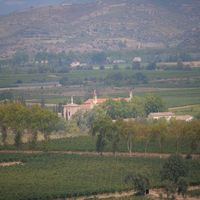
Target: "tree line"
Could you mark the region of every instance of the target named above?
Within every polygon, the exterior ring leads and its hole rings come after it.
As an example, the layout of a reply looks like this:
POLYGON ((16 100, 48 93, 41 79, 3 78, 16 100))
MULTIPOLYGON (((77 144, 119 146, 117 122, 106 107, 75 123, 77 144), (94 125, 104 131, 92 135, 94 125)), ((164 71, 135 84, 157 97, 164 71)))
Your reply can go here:
POLYGON ((25 132, 31 135, 31 139, 30 143, 34 146, 35 145, 37 141, 37 137, 39 132, 43 133, 44 135, 45 140, 48 140, 49 138, 50 133, 54 130, 56 130, 56 126, 59 122, 60 121, 57 115, 57 114, 54 113, 46 109, 42 108, 39 106, 35 105, 31 107, 28 107, 21 103, 17 102, 6 102, 1 104, 0 105, 0 128, 2 135, 2 141, 3 145, 7 145, 7 142, 8 132, 12 132, 14 135, 14 142, 16 147, 20 147, 22 143, 22 137, 25 132))
POLYGON ((122 141, 126 141, 127 150, 131 155, 137 142, 142 141, 144 153, 146 153, 148 149, 150 143, 153 139, 155 141, 160 153, 164 151, 163 147, 164 142, 168 139, 171 139, 171 141, 174 141, 176 153, 180 153, 180 149, 181 141, 184 140, 188 142, 190 149, 188 154, 194 153, 198 149, 200 145, 200 120, 194 120, 190 122, 181 121, 173 119, 169 122, 164 119, 149 121, 131 121, 133 120, 126 121, 119 119, 113 122, 111 118, 107 116, 95 120, 91 128, 91 134, 97 136, 96 145, 96 151, 102 155, 105 148, 107 144, 110 144, 114 154, 118 151, 120 142, 122 141))

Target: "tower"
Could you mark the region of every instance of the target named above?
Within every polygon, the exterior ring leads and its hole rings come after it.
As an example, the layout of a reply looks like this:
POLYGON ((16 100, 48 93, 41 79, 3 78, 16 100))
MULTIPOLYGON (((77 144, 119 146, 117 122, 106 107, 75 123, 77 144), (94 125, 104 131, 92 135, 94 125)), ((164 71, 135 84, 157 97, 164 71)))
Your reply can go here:
POLYGON ((94 90, 93 99, 93 103, 96 104, 97 104, 97 97, 96 90, 94 90))
POLYGON ((71 104, 74 104, 73 96, 71 96, 71 104))
POLYGON ((129 93, 129 100, 130 102, 133 98, 133 90, 131 89, 129 93))

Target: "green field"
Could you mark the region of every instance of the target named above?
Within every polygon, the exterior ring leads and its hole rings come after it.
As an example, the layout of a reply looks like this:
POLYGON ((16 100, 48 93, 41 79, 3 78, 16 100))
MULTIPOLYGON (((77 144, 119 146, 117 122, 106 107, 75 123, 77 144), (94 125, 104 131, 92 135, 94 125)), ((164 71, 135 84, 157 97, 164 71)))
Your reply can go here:
MULTIPOLYGON (((48 151, 87 151, 92 152, 96 151, 96 137, 88 136, 81 136, 83 137, 78 137, 66 138, 50 140, 47 142, 38 142, 35 147, 34 150, 48 151)), ((174 139, 167 138, 163 143, 162 152, 163 153, 175 153, 176 151, 176 144, 174 140, 174 139)), ((190 151, 190 141, 186 140, 180 140, 179 149, 179 153, 189 153, 190 151)), ((156 153, 160 153, 160 148, 157 141, 156 140, 152 140, 151 142, 150 140, 147 150, 147 152, 152 153, 152 152, 156 153)), ((145 141, 139 141, 135 140, 133 144, 133 152, 145 152, 145 141)), ((121 152, 128 152, 126 145, 126 141, 122 140, 121 140, 118 146, 118 151, 121 152)), ((11 150, 15 150, 16 148, 15 146, 11 145, 4 147, 0 145, 0 150, 7 149, 11 150)), ((105 152, 112 152, 111 144, 108 141, 107 144, 105 148, 105 152)), ((29 144, 25 144, 20 148, 23 150, 28 150, 33 149, 29 144)), ((195 153, 200 153, 200 147, 194 152, 195 153)))
POLYGON ((199 104, 200 102, 200 88, 182 88, 178 89, 163 91, 156 92, 154 93, 162 97, 164 101, 165 102, 167 107, 174 107, 179 106, 190 105, 199 104))
POLYGON ((104 80, 108 75, 112 75, 120 73, 120 74, 132 76, 138 73, 143 73, 147 77, 148 81, 148 85, 158 87, 182 87, 198 87, 199 85, 200 73, 200 69, 194 69, 187 71, 178 70, 162 71, 135 70, 131 70, 123 69, 115 70, 111 69, 99 70, 79 70, 71 71, 68 73, 12 73, 5 73, 5 72, 0 75, 0 87, 7 87, 11 86, 16 85, 19 80, 22 84, 33 83, 58 82, 62 77, 69 78, 70 82, 74 82, 73 85, 82 82, 87 85, 95 86, 96 85, 104 85, 104 80), (88 83, 85 79, 92 80, 88 83))
MULTIPOLYGON (((116 70, 110 69, 104 70, 75 70, 68 73, 59 73, 25 74, 11 74, 5 73, 0 75, 0 87, 18 86, 28 86, 25 84, 32 84, 30 86, 38 86, 38 89, 27 89, 17 91, 11 90, 9 92, 13 94, 13 98, 17 98, 22 97, 29 102, 41 102, 41 99, 44 99, 46 103, 65 103, 67 99, 70 95, 78 96, 80 102, 84 100, 91 92, 95 88, 99 91, 105 91, 109 87, 114 87, 119 86, 121 93, 115 94, 116 93, 104 92, 103 96, 127 96, 127 88, 125 92, 120 86, 125 86, 128 88, 138 88, 142 89, 134 93, 136 95, 143 96, 147 93, 142 90, 143 88, 149 88, 150 92, 160 95, 164 100, 167 107, 174 107, 178 106, 200 104, 200 69, 193 69, 189 71, 173 70, 167 71, 155 71, 139 70, 139 71, 123 69, 116 70), (135 81, 129 83, 117 81, 107 80, 107 76, 115 77, 116 74, 121 74, 124 76, 134 77, 138 73, 143 74, 147 79, 147 83, 143 83, 141 82, 135 83, 135 81), (44 83, 48 83, 57 82, 63 77, 67 78, 70 84, 66 87, 43 89, 39 87, 44 83), (17 84, 17 81, 21 81, 23 84, 17 84), (75 84, 81 85, 81 87, 75 84)), ((5 92, 0 91, 0 95, 5 92)), ((98 95, 102 97, 102 94, 98 95)))
POLYGON ((195 116, 200 113, 200 104, 196 105, 191 105, 179 107, 175 107, 168 110, 175 113, 178 115, 180 115, 189 114, 195 116))
MULTIPOLYGON (((15 98, 20 97, 24 97, 24 100, 25 98, 27 102, 36 102, 40 103, 42 99, 44 99, 46 104, 47 103, 56 104, 61 103, 65 103, 70 101, 70 94, 74 93, 75 97, 75 103, 78 98, 79 103, 85 100, 86 98, 86 93, 88 96, 88 90, 91 91, 90 94, 91 93, 90 97, 92 96, 92 89, 87 89, 87 87, 79 88, 71 88, 59 87, 61 88, 41 89, 34 90, 28 91, 12 91, 12 93, 15 98)), ((144 96, 150 93, 158 95, 163 99, 166 106, 168 108, 180 106, 200 104, 200 87, 198 88, 164 88, 160 89, 156 88, 146 88, 147 92, 144 91, 143 87, 138 87, 134 93, 135 96, 144 96)), ((107 94, 108 95, 103 95, 105 97, 127 97, 128 95, 128 90, 127 88, 124 92, 123 87, 121 90, 116 93, 112 92, 107 94)), ((107 88, 105 87, 99 89, 103 91, 105 89, 107 88)), ((98 96, 102 97, 102 93, 98 96)), ((98 87, 97 90, 98 92, 98 87)))
MULTIPOLYGON (((151 187, 157 187, 161 186, 159 175, 159 172, 164 161, 164 159, 154 158, 138 158, 102 157, 84 156, 55 154, 38 154, 34 155, 12 154, 0 154, 0 161, 20 160, 24 162, 24 165, 20 165, 11 167, 0 167, 0 200, 21 200, 52 199, 70 196, 85 195, 100 193, 119 191, 130 189, 130 186, 124 185, 124 179, 127 174, 138 173, 144 174, 150 179, 151 187)), ((189 178, 190 183, 195 184, 200 184, 200 161, 187 160, 190 169, 189 178)))

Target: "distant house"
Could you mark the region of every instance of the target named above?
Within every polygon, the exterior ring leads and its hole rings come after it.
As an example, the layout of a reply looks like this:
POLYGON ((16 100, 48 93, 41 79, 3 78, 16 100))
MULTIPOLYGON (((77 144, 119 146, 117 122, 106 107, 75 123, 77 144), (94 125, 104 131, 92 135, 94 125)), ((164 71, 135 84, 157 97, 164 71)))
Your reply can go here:
POLYGON ((170 112, 160 112, 156 113, 151 113, 148 115, 148 119, 153 119, 157 120, 163 118, 164 118, 168 121, 169 121, 173 118, 177 120, 184 121, 188 122, 193 120, 193 117, 190 115, 175 115, 174 113, 170 112))
POLYGON ((142 58, 140 57, 134 57, 133 62, 134 63, 141 63, 142 62, 142 58))
POLYGON ((72 68, 75 68, 80 67, 81 63, 77 61, 73 62, 70 64, 71 69, 72 68))
POLYGON ((84 67, 88 66, 87 65, 86 63, 81 63, 78 61, 74 62, 73 61, 70 65, 71 68, 84 67))
POLYGON ((158 112, 156 113, 150 113, 148 116, 149 119, 154 119, 158 120, 159 119, 164 118, 168 121, 173 117, 175 117, 175 114, 171 112, 158 112))
POLYGON ((124 60, 115 60, 114 59, 113 64, 122 64, 127 62, 124 60))
POLYGON ((180 116, 176 116, 176 120, 186 121, 187 122, 192 121, 194 119, 193 116, 189 115, 178 115, 180 116))

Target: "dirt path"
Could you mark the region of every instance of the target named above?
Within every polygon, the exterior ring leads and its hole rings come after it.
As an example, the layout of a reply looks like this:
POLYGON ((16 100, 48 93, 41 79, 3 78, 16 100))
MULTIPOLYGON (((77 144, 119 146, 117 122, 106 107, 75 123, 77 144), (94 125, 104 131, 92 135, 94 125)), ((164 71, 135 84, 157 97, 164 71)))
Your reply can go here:
MULTIPOLYGON (((164 190, 162 189, 152 189, 151 191, 150 189, 150 193, 149 196, 154 198, 155 199, 159 199, 160 194, 164 194, 164 190)), ((187 196, 187 198, 185 198, 181 195, 176 195, 176 200, 186 200, 184 199, 191 200, 199 200, 199 197, 193 197, 187 196)), ((200 189, 200 186, 193 186, 189 187, 188 191, 190 191, 200 189)), ((165 194, 164 197, 166 196, 165 194)))
POLYGON ((72 197, 73 198, 59 199, 55 199, 58 200, 84 200, 88 199, 86 200, 91 199, 101 199, 116 198, 120 198, 129 197, 135 195, 135 192, 131 191, 127 191, 125 192, 108 193, 100 194, 88 196, 82 196, 74 198, 72 197))
MULTIPOLYGON (((55 199, 58 200, 78 200, 95 199, 101 199, 116 198, 120 199, 121 198, 134 196, 136 193, 133 191, 123 191, 125 192, 108 193, 94 195, 88 196, 82 196, 74 198, 60 199, 55 199)), ((148 196, 152 199, 159 199, 159 195, 164 193, 163 189, 151 189, 149 194, 148 196)), ((191 197, 187 196, 187 200, 199 200, 199 198, 197 197, 191 197)), ((191 187, 190 186, 189 191, 193 190, 200 189, 200 186, 195 186, 197 187, 191 187)), ((176 200, 184 200, 184 198, 180 195, 176 195, 176 200)))
MULTIPOLYGON (((104 151, 103 156, 110 157, 155 157, 166 158, 170 156, 172 154, 166 153, 161 153, 163 154, 157 153, 148 153, 136 152, 129 154, 131 153, 123 152, 118 152, 114 154, 111 152, 105 152, 104 151)), ((96 152, 80 151, 48 151, 48 153, 59 154, 75 155, 92 156, 100 156, 100 154, 96 152)), ((2 150, 1 152, 0 150, 0 154, 12 154, 16 153, 23 154, 38 154, 47 153, 43 151, 20 151, 6 150, 2 150)), ((193 159, 200 159, 200 154, 192 154, 193 159)), ((183 157, 187 155, 185 154, 181 154, 183 157)))
POLYGON ((18 165, 23 165, 23 163, 19 161, 17 162, 4 162, 0 163, 0 167, 6 167, 18 165))

